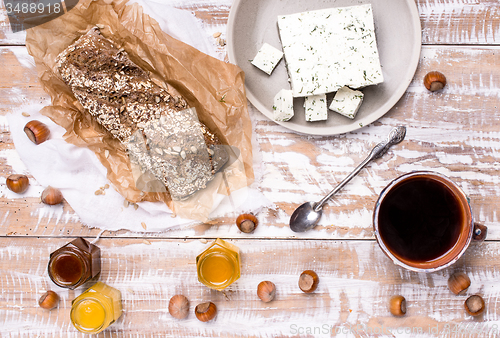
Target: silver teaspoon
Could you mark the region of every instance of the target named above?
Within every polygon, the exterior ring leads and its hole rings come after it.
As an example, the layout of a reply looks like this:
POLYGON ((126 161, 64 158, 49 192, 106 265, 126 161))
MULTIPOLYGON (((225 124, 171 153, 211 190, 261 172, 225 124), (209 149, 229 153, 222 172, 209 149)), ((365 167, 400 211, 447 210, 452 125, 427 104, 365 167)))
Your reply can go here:
POLYGON ((406 129, 403 125, 393 128, 385 140, 376 145, 362 163, 357 166, 354 170, 327 195, 318 202, 307 202, 298 207, 291 216, 290 221, 290 229, 295 232, 304 232, 316 226, 322 214, 322 207, 330 198, 342 188, 370 162, 384 155, 391 146, 400 143, 404 138, 406 133, 406 129))

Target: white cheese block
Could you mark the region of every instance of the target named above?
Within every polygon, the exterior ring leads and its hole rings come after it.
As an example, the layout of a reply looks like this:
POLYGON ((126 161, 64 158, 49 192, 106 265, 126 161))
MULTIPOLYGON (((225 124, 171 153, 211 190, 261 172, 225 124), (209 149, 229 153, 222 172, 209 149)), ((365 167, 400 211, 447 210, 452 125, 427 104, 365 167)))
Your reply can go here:
POLYGON ((347 87, 343 87, 338 90, 333 99, 331 103, 329 108, 334 111, 349 118, 354 119, 358 110, 363 100, 364 95, 361 91, 353 90, 347 87))
POLYGON ((266 73, 270 75, 283 56, 283 52, 268 44, 265 42, 251 62, 252 64, 266 73))
POLYGON ((371 4, 357 6, 333 8, 279 16, 278 21, 279 32, 289 75, 294 96, 299 97, 334 92, 344 86, 359 88, 383 82, 383 78, 375 36, 373 17, 371 4))
POLYGON ((305 97, 304 105, 305 111, 305 117, 306 121, 318 121, 327 120, 328 115, 326 94, 322 94, 318 95, 309 96, 305 97))
POLYGON ((273 112, 273 116, 274 120, 279 121, 287 121, 291 119, 294 115, 293 98, 292 91, 290 90, 282 89, 274 98, 273 112))

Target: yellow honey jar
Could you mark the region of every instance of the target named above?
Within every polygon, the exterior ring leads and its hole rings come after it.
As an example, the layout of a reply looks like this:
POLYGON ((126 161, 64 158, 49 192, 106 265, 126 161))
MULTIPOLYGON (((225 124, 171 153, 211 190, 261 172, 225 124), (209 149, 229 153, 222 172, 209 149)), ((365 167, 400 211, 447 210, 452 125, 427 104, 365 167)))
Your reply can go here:
POLYGON ((199 281, 208 287, 217 290, 222 290, 240 278, 240 261, 239 248, 236 246, 221 239, 217 239, 207 247, 196 259, 198 279, 199 281))
POLYGON ((72 307, 70 315, 71 321, 75 328, 84 333, 98 333, 107 328, 119 318, 122 313, 121 292, 101 282, 98 282, 72 301, 72 307))

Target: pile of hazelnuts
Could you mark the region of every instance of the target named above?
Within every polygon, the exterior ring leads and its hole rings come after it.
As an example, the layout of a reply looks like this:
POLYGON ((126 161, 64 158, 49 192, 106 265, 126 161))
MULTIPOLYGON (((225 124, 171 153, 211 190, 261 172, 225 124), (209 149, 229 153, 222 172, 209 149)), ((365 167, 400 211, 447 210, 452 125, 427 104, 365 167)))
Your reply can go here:
MULTIPOLYGON (((456 295, 464 295, 470 286, 471 282, 470 278, 465 273, 461 272, 456 272, 449 277, 448 282, 448 286, 451 291, 456 295)), ((485 308, 485 303, 483 299, 480 295, 471 295, 465 300, 464 305, 465 309, 469 315, 474 316, 480 315, 484 312, 485 308)))
MULTIPOLYGON (((471 283, 470 278, 464 272, 456 272, 449 277, 448 282, 448 287, 453 294, 457 295, 464 295, 468 289, 471 283)), ((483 298, 479 295, 475 294, 468 297, 464 303, 464 307, 467 313, 472 316, 480 316, 485 310, 486 306, 483 298)), ((392 297, 390 300, 389 309, 391 313, 396 316, 404 316, 406 313, 406 301, 404 297, 400 295, 392 297)))
MULTIPOLYGON (((24 130, 27 136, 34 144, 38 145, 46 141, 50 135, 50 130, 46 125, 39 121, 35 120, 31 120, 25 125, 24 130)), ((21 194, 25 192, 29 187, 29 178, 23 174, 12 174, 6 178, 6 185, 8 189, 16 193, 21 194)), ((41 193, 41 201, 46 204, 51 205, 60 204, 63 200, 63 196, 59 189, 49 186, 41 193)))
MULTIPOLYGON (((183 319, 187 317, 189 312, 189 300, 183 295, 178 294, 172 297, 169 302, 168 311, 174 318, 183 319)), ((311 293, 316 290, 319 282, 319 277, 313 270, 305 270, 299 277, 298 284, 299 288, 305 293, 311 293)), ((207 322, 215 318, 217 311, 216 305, 212 302, 205 302, 197 305, 194 311, 197 319, 203 322, 207 322)), ((261 281, 257 287, 257 295, 260 299, 262 301, 266 303, 270 302, 275 299, 276 293, 276 287, 274 283, 270 281, 261 281)))

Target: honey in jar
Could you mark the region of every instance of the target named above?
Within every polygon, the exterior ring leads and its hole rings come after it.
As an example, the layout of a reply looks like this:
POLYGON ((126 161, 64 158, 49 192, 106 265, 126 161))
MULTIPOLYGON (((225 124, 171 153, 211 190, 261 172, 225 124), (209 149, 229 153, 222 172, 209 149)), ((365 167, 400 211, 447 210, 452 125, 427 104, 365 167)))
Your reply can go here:
POLYGON ((78 238, 62 247, 50 254, 50 258, 48 266, 48 272, 49 276, 54 283, 61 287, 73 289, 81 285, 90 279, 96 276, 100 271, 100 249, 82 238, 78 238))
POLYGON ((72 306, 70 314, 71 321, 76 329, 84 333, 99 333, 108 327, 118 319, 122 313, 121 293, 120 291, 101 282, 97 283, 71 302, 72 306))
POLYGON ((240 262, 239 247, 220 239, 218 239, 212 243, 196 258, 198 279, 203 284, 210 288, 218 290, 222 290, 240 278, 240 262))

